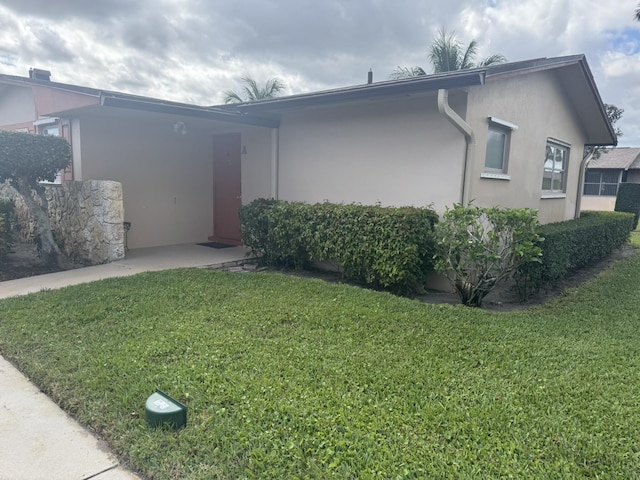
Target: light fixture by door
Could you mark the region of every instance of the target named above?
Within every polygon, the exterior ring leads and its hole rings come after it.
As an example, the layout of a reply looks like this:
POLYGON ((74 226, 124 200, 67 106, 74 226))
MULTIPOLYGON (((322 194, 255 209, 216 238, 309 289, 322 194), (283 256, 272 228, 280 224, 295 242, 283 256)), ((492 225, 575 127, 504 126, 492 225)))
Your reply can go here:
POLYGON ((178 121, 173 124, 173 131, 178 134, 185 135, 187 132, 186 124, 182 121, 178 121))

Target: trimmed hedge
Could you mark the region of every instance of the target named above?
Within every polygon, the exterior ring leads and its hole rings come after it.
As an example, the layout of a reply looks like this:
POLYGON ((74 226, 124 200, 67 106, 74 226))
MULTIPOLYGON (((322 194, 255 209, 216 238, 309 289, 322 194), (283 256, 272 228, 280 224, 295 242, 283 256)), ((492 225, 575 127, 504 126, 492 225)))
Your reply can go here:
POLYGON ((12 219, 14 211, 14 201, 8 198, 0 198, 0 258, 5 257, 11 250, 13 243, 12 219))
POLYGON ((634 183, 620 183, 619 186, 614 210, 618 212, 626 212, 634 214, 634 229, 637 228, 640 215, 640 184, 634 183))
POLYGON ((519 295, 524 300, 544 286, 549 286, 554 284, 571 272, 595 262, 625 245, 633 228, 634 217, 630 214, 621 212, 583 212, 580 218, 563 222, 542 225, 539 229, 539 235, 545 239, 540 244, 542 255, 540 263, 528 263, 520 268, 515 277, 519 295))
POLYGON ((312 261, 337 263, 346 279, 378 288, 384 288, 399 292, 407 292, 417 284, 424 284, 427 274, 433 270, 434 241, 432 233, 439 216, 431 209, 410 207, 392 208, 351 204, 322 203, 313 205, 301 202, 276 201, 271 199, 258 199, 240 208, 240 217, 243 243, 261 258, 262 264, 269 266, 303 268, 308 267, 312 261))

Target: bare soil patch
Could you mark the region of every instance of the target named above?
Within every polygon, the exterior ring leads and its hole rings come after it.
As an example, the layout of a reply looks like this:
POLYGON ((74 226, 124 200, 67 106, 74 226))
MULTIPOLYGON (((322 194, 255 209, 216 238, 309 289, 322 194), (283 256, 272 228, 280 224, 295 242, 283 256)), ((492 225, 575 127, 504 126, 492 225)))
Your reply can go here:
POLYGON ((29 243, 18 242, 13 245, 12 250, 6 257, 0 260, 0 281, 4 281, 69 270, 85 266, 84 264, 65 259, 63 261, 63 269, 55 266, 46 265, 40 256, 37 248, 35 244, 29 243))

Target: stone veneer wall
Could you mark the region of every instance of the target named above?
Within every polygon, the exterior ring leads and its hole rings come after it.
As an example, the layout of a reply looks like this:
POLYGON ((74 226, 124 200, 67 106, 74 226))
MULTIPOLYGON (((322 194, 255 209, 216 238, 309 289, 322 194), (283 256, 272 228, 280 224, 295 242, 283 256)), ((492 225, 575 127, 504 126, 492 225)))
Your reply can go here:
MULTIPOLYGON (((61 185, 46 185, 45 189, 49 207, 49 215, 53 232, 61 251, 71 258, 93 264, 104 263, 124 258, 125 254, 124 212, 122 187, 119 182, 109 181, 89 180, 66 182, 61 185)), ((16 192, 11 187, 4 185, 0 189, 0 195, 13 198, 15 203, 18 228, 17 235, 24 240, 33 240, 36 225, 29 216, 24 203, 16 192)))

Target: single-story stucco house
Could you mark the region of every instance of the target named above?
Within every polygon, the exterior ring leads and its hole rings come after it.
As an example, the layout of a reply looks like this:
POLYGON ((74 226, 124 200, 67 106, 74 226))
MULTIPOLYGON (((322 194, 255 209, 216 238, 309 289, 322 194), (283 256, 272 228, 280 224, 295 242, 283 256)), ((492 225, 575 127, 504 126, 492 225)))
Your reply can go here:
POLYGON ((599 158, 590 160, 587 165, 581 206, 581 210, 591 210, 614 211, 618 189, 618 185, 623 182, 640 183, 640 148, 620 147, 607 150, 601 154, 599 158))
POLYGON ((542 223, 572 219, 580 210, 584 168, 583 149, 584 145, 614 145, 617 141, 584 55, 553 57, 399 80, 377 82, 236 105, 203 107, 53 82, 46 71, 33 70, 28 78, 0 74, 0 128, 64 135, 72 144, 73 164, 61 180, 112 179, 123 184, 125 220, 132 223, 128 241, 131 248, 216 240, 236 244, 240 242, 238 206, 260 197, 312 202, 359 202, 365 204, 432 206, 440 213, 454 203, 472 201, 477 205, 535 208, 542 223))

